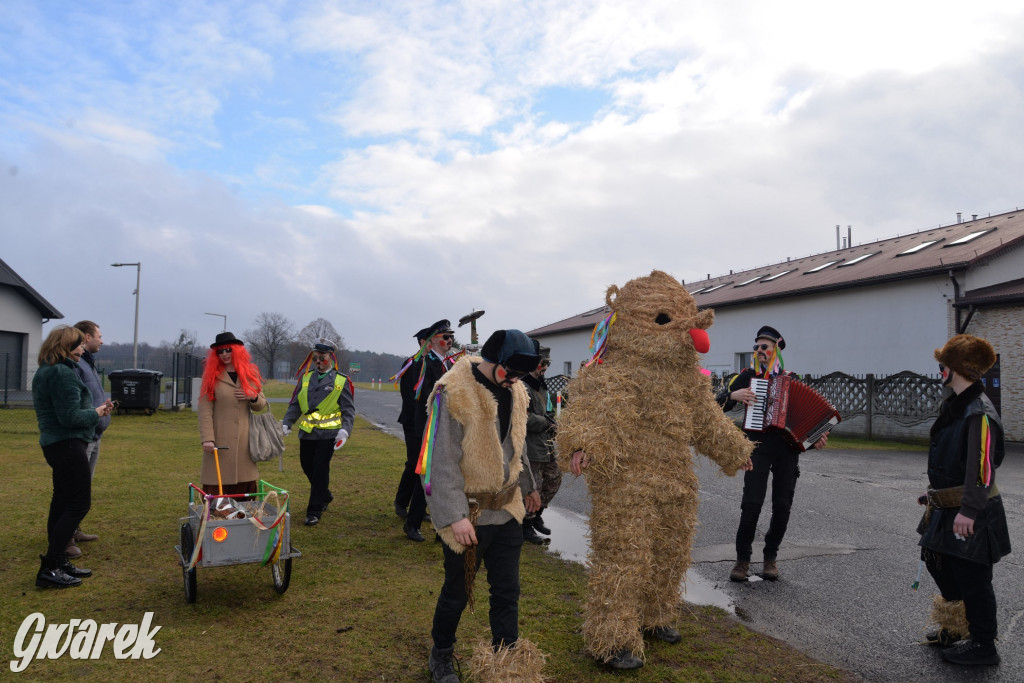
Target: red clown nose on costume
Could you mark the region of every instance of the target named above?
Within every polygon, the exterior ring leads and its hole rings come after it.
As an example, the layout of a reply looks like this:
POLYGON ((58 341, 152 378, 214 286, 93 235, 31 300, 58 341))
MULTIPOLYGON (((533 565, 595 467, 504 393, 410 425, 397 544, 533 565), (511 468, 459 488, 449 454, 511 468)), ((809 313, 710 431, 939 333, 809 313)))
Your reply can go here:
POLYGON ((695 350, 696 350, 700 353, 707 353, 710 348, 710 341, 707 332, 703 329, 699 329, 695 328, 688 331, 693 341, 695 350))

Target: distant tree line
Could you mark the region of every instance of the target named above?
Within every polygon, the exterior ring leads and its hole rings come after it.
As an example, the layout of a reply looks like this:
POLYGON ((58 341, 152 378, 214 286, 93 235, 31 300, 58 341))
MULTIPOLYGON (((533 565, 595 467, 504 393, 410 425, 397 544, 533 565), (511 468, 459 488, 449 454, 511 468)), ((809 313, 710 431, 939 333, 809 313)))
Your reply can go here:
MULTIPOLYGON (((406 358, 394 354, 349 350, 337 329, 325 318, 317 318, 297 331, 294 324, 282 314, 269 312, 258 315, 253 325, 239 335, 258 364, 264 377, 268 379, 287 379, 293 376, 315 343, 322 339, 331 341, 338 350, 339 369, 348 374, 351 364, 358 364, 360 370, 352 378, 358 381, 385 380, 399 370, 406 358)), ((205 358, 208 350, 208 344, 200 344, 194 330, 181 329, 176 340, 162 342, 157 347, 141 341, 138 347, 138 368, 155 370, 170 376, 173 366, 173 357, 177 352, 205 358)), ((95 357, 98 368, 105 373, 132 367, 133 348, 131 343, 107 342, 95 357)))

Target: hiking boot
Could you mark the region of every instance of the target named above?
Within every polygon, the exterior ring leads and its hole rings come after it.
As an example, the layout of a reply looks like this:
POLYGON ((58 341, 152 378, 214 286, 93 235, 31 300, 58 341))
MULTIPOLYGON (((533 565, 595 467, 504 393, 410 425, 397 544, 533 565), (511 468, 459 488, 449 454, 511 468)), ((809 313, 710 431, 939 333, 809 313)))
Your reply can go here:
POLYGON ((81 578, 68 575, 61 567, 61 562, 44 556, 40 556, 41 562, 41 566, 37 574, 36 581, 36 586, 42 588, 62 588, 78 586, 82 583, 81 578))
POLYGON ((532 519, 524 519, 522 527, 523 529, 523 537, 525 541, 539 545, 550 543, 550 539, 538 535, 534 528, 532 519))
POLYGON ((1000 657, 993 642, 982 643, 970 639, 961 641, 952 647, 942 651, 943 659, 951 663, 969 666, 979 666, 996 665, 1000 663, 1000 657))
POLYGON ((674 644, 679 643, 682 639, 680 632, 674 628, 669 626, 657 626, 650 629, 645 629, 645 634, 648 634, 657 639, 670 644, 674 644))
POLYGON ((961 635, 950 631, 944 628, 937 628, 926 633, 924 637, 924 644, 931 646, 940 646, 944 648, 949 648, 953 646, 961 639, 961 635))
POLYGON ((73 559, 81 557, 83 553, 80 548, 75 545, 74 540, 66 546, 65 553, 68 557, 73 559))
POLYGON ((740 562, 738 561, 731 570, 729 580, 736 582, 747 582, 749 575, 749 562, 740 562))
POLYGON ((543 507, 541 510, 536 513, 533 519, 533 524, 534 528, 537 532, 546 536, 550 536, 552 532, 550 528, 546 526, 542 518, 543 507))
POLYGON ((459 683, 460 677, 455 670, 455 666, 459 661, 453 658, 454 646, 447 648, 439 648, 433 646, 428 661, 428 665, 432 678, 433 683, 459 683))
POLYGON ((618 670, 628 670, 641 668, 643 665, 643 661, 628 649, 624 649, 615 654, 607 663, 610 668, 618 670))
POLYGON ((766 559, 763 564, 762 579, 769 581, 777 581, 779 577, 779 572, 776 560, 772 559, 770 560, 766 559))
POLYGON ((98 540, 98 535, 94 534, 85 533, 79 527, 75 532, 73 536, 72 543, 83 542, 90 542, 98 540))

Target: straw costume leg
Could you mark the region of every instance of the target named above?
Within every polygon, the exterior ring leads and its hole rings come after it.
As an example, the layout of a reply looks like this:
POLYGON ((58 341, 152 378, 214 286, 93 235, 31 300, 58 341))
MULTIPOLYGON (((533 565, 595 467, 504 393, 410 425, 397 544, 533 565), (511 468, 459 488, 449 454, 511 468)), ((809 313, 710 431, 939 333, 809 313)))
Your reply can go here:
POLYGON ((680 602, 680 586, 691 561, 691 551, 697 524, 697 510, 699 502, 697 481, 695 476, 691 476, 690 491, 672 500, 661 500, 656 506, 657 528, 652 537, 653 560, 645 572, 646 586, 641 596, 642 604, 642 627, 648 631, 657 627, 672 627, 678 617, 680 602))

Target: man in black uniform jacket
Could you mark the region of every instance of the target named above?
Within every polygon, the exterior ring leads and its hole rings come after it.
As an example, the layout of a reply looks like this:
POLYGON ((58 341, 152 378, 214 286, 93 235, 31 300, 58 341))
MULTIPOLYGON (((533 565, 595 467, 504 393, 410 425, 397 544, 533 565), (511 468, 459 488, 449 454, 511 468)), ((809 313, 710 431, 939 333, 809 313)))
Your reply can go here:
POLYGON ((437 380, 450 368, 451 362, 445 360, 455 338, 449 320, 442 319, 416 333, 417 340, 429 342, 418 360, 409 359, 413 362, 402 374, 400 380, 400 391, 402 398, 402 407, 398 421, 402 424, 406 444, 407 460, 395 499, 395 509, 397 516, 406 518, 402 529, 410 540, 419 542, 424 540, 420 527, 426 515, 426 502, 420 478, 414 471, 419 454, 427 419, 427 400, 437 380), (410 507, 406 511, 405 506, 406 501, 410 507))
MULTIPOLYGON (((761 578, 772 581, 778 580, 777 554, 787 528, 799 473, 799 450, 789 444, 780 429, 770 428, 763 431, 744 430, 748 437, 757 444, 745 468, 740 521, 736 536, 737 561, 730 574, 731 581, 747 581, 757 523, 766 494, 769 474, 772 474, 772 514, 768 530, 765 536, 764 561, 761 578)), ((716 398, 726 411, 730 410, 739 402, 749 406, 756 402, 756 395, 749 387, 753 377, 768 378, 782 374, 795 375, 784 370, 781 354, 787 343, 774 327, 762 326, 754 339, 755 366, 739 373, 716 398)), ((814 448, 823 449, 827 442, 827 433, 814 444, 814 448)))

